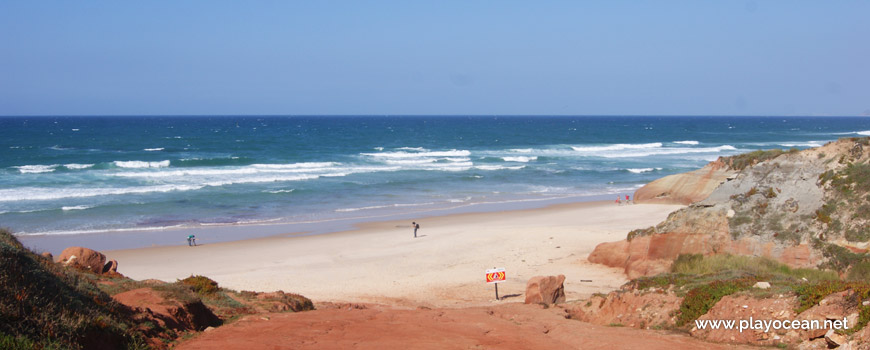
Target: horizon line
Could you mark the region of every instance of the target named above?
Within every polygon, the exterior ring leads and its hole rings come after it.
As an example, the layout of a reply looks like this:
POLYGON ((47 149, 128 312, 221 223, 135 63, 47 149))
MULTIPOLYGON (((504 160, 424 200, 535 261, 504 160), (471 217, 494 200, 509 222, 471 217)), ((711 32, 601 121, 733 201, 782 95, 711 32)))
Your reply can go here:
POLYGON ((870 117, 866 114, 856 115, 778 115, 726 114, 603 114, 31 114, 22 115, 0 115, 1 118, 36 117, 40 118, 57 117, 750 117, 773 118, 809 117, 870 117))

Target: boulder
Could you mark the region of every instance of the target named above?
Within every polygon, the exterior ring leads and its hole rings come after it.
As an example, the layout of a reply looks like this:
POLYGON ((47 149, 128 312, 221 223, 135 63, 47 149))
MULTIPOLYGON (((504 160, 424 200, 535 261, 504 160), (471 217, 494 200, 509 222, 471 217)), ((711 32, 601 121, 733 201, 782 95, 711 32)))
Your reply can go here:
POLYGON ((62 251, 57 261, 63 263, 64 265, 90 271, 98 274, 102 272, 105 265, 106 259, 105 255, 91 249, 80 247, 68 247, 62 251))
POLYGON ((834 329, 829 329, 825 335, 825 340, 828 344, 830 348, 834 348, 838 347, 846 342, 846 340, 844 336, 836 333, 834 329))
POLYGON ((117 273, 118 263, 116 260, 112 259, 105 264, 102 270, 103 275, 104 274, 109 273, 117 273))
POLYGON ((560 303, 565 301, 564 285, 565 277, 564 275, 559 275, 557 276, 537 276, 533 277, 528 281, 525 294, 526 296, 524 301, 526 304, 537 303, 551 304, 560 303))
POLYGON ((768 282, 758 282, 752 287, 762 289, 769 289, 771 286, 772 285, 768 282))

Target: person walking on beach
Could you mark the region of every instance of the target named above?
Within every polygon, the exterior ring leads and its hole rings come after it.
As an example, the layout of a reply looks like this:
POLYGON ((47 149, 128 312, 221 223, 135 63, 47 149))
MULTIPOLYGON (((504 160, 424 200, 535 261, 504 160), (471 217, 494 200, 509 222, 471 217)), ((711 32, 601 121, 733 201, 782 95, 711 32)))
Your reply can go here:
POLYGON ((417 238, 417 231, 420 227, 420 225, 415 222, 412 222, 412 226, 414 230, 414 238, 417 238))
POLYGON ((195 237, 195 235, 189 235, 187 239, 189 247, 190 246, 196 246, 195 237))
POLYGON ((626 204, 631 204, 630 197, 630 195, 626 195, 625 198, 626 204))
POLYGON ((616 204, 620 206, 622 205, 621 198, 619 195, 617 195, 616 204))

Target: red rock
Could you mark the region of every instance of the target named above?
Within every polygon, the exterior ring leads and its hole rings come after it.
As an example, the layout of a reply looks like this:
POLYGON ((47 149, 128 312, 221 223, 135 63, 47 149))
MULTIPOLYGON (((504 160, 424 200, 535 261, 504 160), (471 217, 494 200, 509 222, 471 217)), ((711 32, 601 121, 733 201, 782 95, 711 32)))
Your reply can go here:
POLYGON ((599 244, 587 258, 589 262, 606 265, 607 266, 624 268, 628 259, 628 251, 629 241, 618 241, 616 242, 608 242, 599 244))
POLYGON ((102 273, 117 273, 118 263, 116 260, 112 259, 105 264, 103 268, 102 273))
POLYGON ((538 303, 550 304, 561 303, 565 301, 564 285, 565 275, 559 275, 557 276, 536 276, 531 278, 527 283, 525 295, 525 304, 538 303))
POLYGON ((178 330, 203 330, 210 326, 217 326, 222 323, 215 315, 198 300, 193 302, 183 303, 177 300, 165 298, 160 292, 147 287, 132 290, 114 295, 113 298, 120 303, 132 308, 151 314, 157 322, 171 329, 178 330))
POLYGON ((85 270, 88 270, 98 274, 102 272, 106 259, 105 255, 96 251, 87 248, 79 247, 69 247, 64 249, 58 258, 58 261, 66 265, 85 270))

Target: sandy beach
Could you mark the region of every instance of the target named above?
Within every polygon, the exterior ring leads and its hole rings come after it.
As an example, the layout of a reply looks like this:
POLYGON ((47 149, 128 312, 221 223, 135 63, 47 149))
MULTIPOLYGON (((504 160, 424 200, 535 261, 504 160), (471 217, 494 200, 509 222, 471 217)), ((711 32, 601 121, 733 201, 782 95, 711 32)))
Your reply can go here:
POLYGON ((414 239, 410 220, 367 223, 354 230, 329 234, 295 237, 291 234, 267 238, 201 245, 196 247, 176 246, 106 251, 107 258, 120 261, 118 271, 134 279, 157 279, 169 281, 193 275, 204 275, 216 280, 222 286, 239 290, 275 291, 280 290, 302 294, 316 301, 372 302, 400 306, 461 306, 488 305, 494 302, 494 287, 485 283, 483 270, 494 267, 506 268, 507 281, 499 285, 499 295, 507 301, 522 301, 526 281, 532 276, 565 274, 567 299, 579 299, 597 292, 609 292, 627 281, 621 270, 588 263, 585 259, 598 243, 623 239, 628 231, 657 224, 680 205, 633 205, 617 206, 611 202, 586 202, 557 205, 539 209, 450 215, 416 219, 421 228, 414 239))

